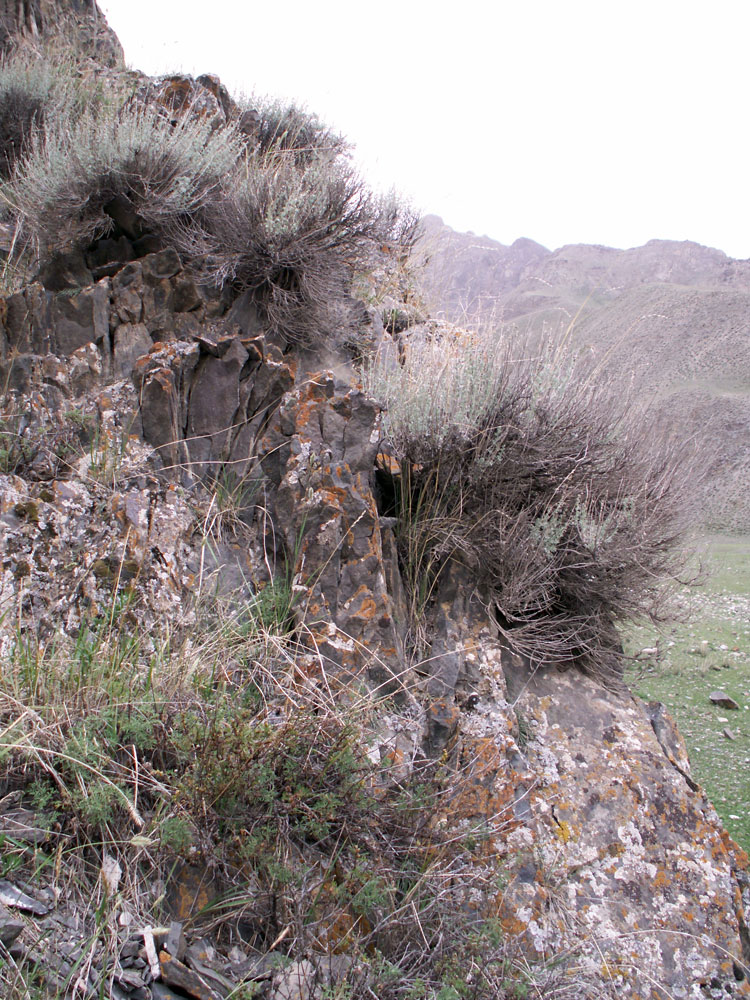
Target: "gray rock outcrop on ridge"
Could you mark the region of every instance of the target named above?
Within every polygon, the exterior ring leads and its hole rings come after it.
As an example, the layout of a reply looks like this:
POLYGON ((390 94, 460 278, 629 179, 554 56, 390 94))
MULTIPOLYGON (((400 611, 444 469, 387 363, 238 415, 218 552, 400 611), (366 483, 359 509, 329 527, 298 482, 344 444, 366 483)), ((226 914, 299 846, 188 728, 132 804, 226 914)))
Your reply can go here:
POLYGON ((16 42, 29 42, 33 44, 45 40, 64 41, 78 57, 89 57, 105 67, 120 67, 124 65, 123 51, 118 39, 109 27, 95 0, 66 0, 65 4, 57 0, 0 0, 0 52, 16 42))

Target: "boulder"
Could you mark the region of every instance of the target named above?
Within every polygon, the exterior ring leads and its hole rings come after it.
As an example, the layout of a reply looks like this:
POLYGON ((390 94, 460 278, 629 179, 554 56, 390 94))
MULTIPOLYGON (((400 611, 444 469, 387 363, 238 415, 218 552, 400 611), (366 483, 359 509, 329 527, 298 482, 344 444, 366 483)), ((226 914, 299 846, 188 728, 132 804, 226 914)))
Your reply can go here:
MULTIPOLYGON (((95 277, 90 267, 90 262, 80 251, 72 251, 65 254, 59 254, 46 263, 40 270, 39 279, 47 291, 57 292, 84 287, 93 283, 95 277)), ((105 275, 97 273, 96 279, 105 275)))
POLYGON ((237 114, 236 105, 217 76, 205 74, 195 79, 189 75, 173 74, 154 80, 147 81, 135 94, 134 100, 141 104, 161 109, 166 116, 176 122, 180 116, 188 113, 192 116, 207 120, 214 129, 227 125, 237 114))
POLYGON ((137 360, 149 353, 153 345, 152 339, 145 325, 123 323, 118 326, 115 332, 113 346, 113 368, 115 375, 124 378, 130 375, 137 360))
POLYGON ((228 446, 234 431, 239 403, 240 375, 249 355, 238 338, 233 338, 221 356, 204 355, 197 366, 192 381, 188 414, 188 449, 192 465, 198 474, 204 474, 211 466, 228 458, 228 446))
POLYGON ((197 345, 183 342, 169 343, 156 342, 150 353, 136 361, 133 368, 132 377, 138 392, 140 416, 145 441, 156 450, 163 464, 175 478, 179 478, 179 469, 186 467, 188 457, 184 444, 184 430, 186 426, 189 390, 192 374, 199 360, 199 349, 197 345))
POLYGON ((298 612, 310 631, 310 641, 321 669, 349 678, 367 679, 379 692, 402 693, 406 682, 402 643, 386 581, 377 509, 371 485, 379 436, 377 406, 358 389, 336 379, 329 371, 310 375, 302 385, 286 395, 257 448, 263 469, 278 485, 273 513, 284 535, 286 550, 293 562, 295 583, 300 593, 298 612))
POLYGON ((66 357, 89 342, 98 345, 106 357, 109 353, 110 285, 107 278, 88 287, 70 292, 51 293, 38 283, 32 283, 22 291, 11 296, 6 301, 5 331, 9 346, 13 351, 41 354, 54 354, 66 357))
POLYGON ((622 997, 657 997, 656 986, 672 997, 697 997, 716 987, 737 996, 750 996, 745 970, 748 961, 745 904, 747 857, 726 835, 715 811, 693 779, 676 727, 662 706, 644 704, 623 687, 614 690, 576 672, 534 668, 507 648, 481 605, 464 599, 462 615, 456 572, 453 587, 443 587, 433 656, 446 662, 432 666, 424 687, 439 696, 427 704, 428 750, 448 752, 457 778, 444 820, 452 830, 485 830, 488 854, 508 881, 497 901, 497 913, 505 932, 519 938, 527 958, 541 962, 546 954, 569 955, 571 966, 602 975, 602 983, 622 997))

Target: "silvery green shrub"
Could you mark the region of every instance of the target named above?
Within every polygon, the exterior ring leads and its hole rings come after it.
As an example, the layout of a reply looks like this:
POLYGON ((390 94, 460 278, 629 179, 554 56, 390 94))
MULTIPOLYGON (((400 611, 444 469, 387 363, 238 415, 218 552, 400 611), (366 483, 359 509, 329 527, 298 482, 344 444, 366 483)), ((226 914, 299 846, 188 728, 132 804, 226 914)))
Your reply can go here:
POLYGON ((243 148, 235 128, 212 129, 211 123, 187 112, 173 123, 156 108, 132 105, 115 114, 86 113, 72 125, 64 121, 51 130, 33 137, 29 155, 18 167, 8 194, 26 232, 43 260, 69 248, 84 248, 97 238, 107 236, 115 225, 106 208, 118 197, 127 200, 147 232, 167 235, 200 210, 216 195, 225 176, 233 170, 243 148))
MULTIPOLYGON (((402 564, 423 595, 435 595, 444 566, 453 559, 467 567, 510 644, 534 663, 573 664, 600 675, 616 676, 622 668, 616 624, 645 617, 656 621, 666 613, 671 582, 684 573, 688 560, 683 544, 691 518, 701 465, 694 441, 684 441, 657 423, 618 387, 604 382, 585 362, 550 346, 491 334, 473 335, 451 330, 437 331, 407 343, 403 363, 377 358, 366 373, 366 387, 385 406, 384 428, 402 470, 394 480, 402 564)), ((430 609, 428 599, 418 607, 422 615, 430 609)))

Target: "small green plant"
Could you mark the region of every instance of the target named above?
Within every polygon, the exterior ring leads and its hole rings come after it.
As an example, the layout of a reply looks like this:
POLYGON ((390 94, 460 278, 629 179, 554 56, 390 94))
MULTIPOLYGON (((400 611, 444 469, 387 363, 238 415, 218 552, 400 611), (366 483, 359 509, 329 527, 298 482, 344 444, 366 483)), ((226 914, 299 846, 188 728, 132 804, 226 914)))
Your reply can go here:
POLYGON ((87 435, 89 440, 88 455, 89 462, 88 473, 92 480, 103 485, 114 487, 117 483, 124 463, 128 440, 127 435, 119 429, 113 428, 105 431, 100 422, 94 421, 81 428, 87 435))
POLYGON ((244 612, 245 618, 241 628, 248 635, 255 633, 262 635, 266 634, 281 635, 287 634, 291 630, 293 623, 294 595, 289 577, 286 573, 283 577, 277 577, 260 590, 247 605, 244 612))
POLYGON ((190 825, 183 817, 175 816, 167 816, 161 824, 159 829, 161 845, 169 851, 177 855, 183 855, 187 853, 194 843, 193 831, 190 825))
POLYGON ((526 716, 516 707, 516 715, 518 731, 517 741, 520 750, 524 750, 533 737, 533 730, 526 716))
POLYGON ((6 397, 3 401, 2 410, 0 414, 0 472, 7 474, 15 473, 19 470, 24 468, 32 462, 38 448, 38 441, 33 438, 28 429, 26 416, 21 410, 16 408, 15 402, 6 397))
POLYGON ((252 522, 261 489, 264 481, 256 470, 240 474, 230 465, 224 465, 217 474, 205 485, 210 497, 209 509, 204 519, 204 532, 207 537, 215 537, 220 540, 241 536, 252 522))
MULTIPOLYGON (((377 704, 338 703, 300 675, 293 657, 279 664, 248 658, 236 680, 214 665, 238 657, 238 638, 225 635, 215 621, 193 627, 183 647, 174 635, 158 643, 151 627, 148 645, 164 651, 155 660, 142 633, 128 633, 128 617, 109 611, 81 627, 77 639, 44 644, 27 635, 2 650, 0 681, 0 769, 5 787, 22 790, 27 802, 56 822, 56 840, 30 848, 5 842, 6 873, 54 871, 80 898, 83 911, 94 900, 90 942, 108 947, 114 903, 154 926, 165 921, 153 883, 186 863, 208 866, 221 884, 221 894, 198 915, 203 927, 230 931, 241 919, 245 940, 258 950, 273 946, 283 964, 305 955, 314 963, 329 952, 350 954, 354 961, 325 980, 330 996, 350 1000, 454 997, 487 1000, 514 998, 515 983, 531 982, 544 995, 548 969, 530 979, 514 957, 513 945, 490 918, 499 888, 486 866, 487 831, 464 830, 460 837, 429 822, 460 781, 449 762, 415 761, 410 777, 370 758, 371 720, 377 704), (105 854, 126 873, 114 897, 101 881, 105 854), (249 679, 259 697, 242 698, 249 679)), ((0 982, 10 993, 11 974, 0 967, 0 982)))
POLYGON ((344 983, 333 986, 328 986, 324 987, 321 996, 322 1000, 354 1000, 353 988, 351 984, 344 983))
POLYGON ((296 716, 278 726, 261 723, 255 714, 225 705, 218 707, 208 721, 187 717, 180 722, 180 742, 184 741, 184 753, 191 754, 195 744, 201 747, 201 755, 185 772, 183 795, 209 803, 223 828, 229 831, 241 828, 258 831, 264 840, 267 823, 282 820, 290 835, 298 843, 325 843, 335 836, 341 825, 356 822, 366 804, 359 778, 363 766, 356 753, 352 732, 335 724, 332 719, 322 721, 296 716))
POLYGON ((27 847, 22 843, 4 834, 0 834, 0 877, 7 878, 14 872, 23 866, 27 852, 27 847))

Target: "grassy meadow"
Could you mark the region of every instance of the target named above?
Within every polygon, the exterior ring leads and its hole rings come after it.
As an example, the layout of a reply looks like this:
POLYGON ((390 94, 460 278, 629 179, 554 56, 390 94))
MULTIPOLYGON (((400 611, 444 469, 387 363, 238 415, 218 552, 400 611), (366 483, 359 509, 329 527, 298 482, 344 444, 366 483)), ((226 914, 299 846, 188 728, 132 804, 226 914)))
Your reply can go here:
POLYGON ((713 535, 706 537, 706 567, 709 575, 703 587, 685 592, 679 598, 684 611, 684 621, 660 632, 650 627, 632 628, 626 633, 626 651, 632 655, 659 643, 658 654, 643 654, 629 669, 628 680, 633 690, 644 699, 662 701, 675 718, 687 744, 694 778, 703 786, 732 836, 746 851, 750 851, 750 535, 713 535), (740 706, 736 711, 712 705, 710 693, 722 690, 740 706))

